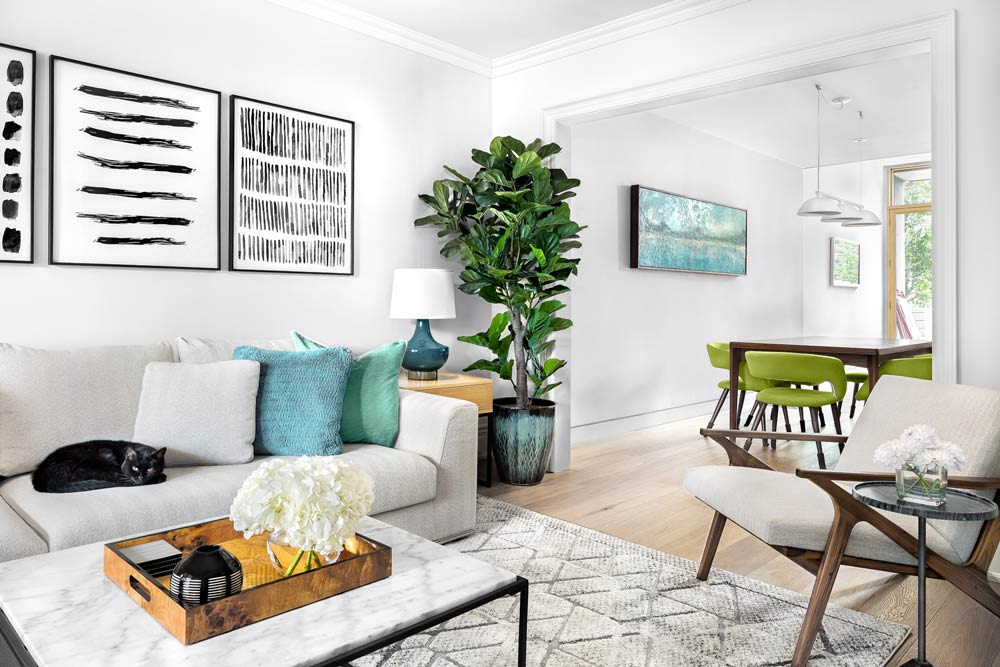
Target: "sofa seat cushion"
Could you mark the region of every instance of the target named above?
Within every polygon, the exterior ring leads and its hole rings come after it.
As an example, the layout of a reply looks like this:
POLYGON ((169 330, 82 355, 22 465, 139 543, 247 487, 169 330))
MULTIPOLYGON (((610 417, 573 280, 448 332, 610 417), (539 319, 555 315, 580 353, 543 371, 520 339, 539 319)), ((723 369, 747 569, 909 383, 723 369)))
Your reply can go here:
POLYGON ((0 500, 0 543, 0 562, 41 554, 47 552, 47 546, 44 540, 9 506, 4 501, 0 500))
MULTIPOLYGON (((834 517, 833 502, 825 492, 813 483, 788 473, 732 466, 703 466, 688 470, 684 478, 684 487, 699 499, 766 543, 775 546, 793 547, 815 551, 823 551, 834 517)), ((915 566, 917 560, 868 523, 859 523, 854 526, 846 551, 846 555, 915 566)), ((956 565, 965 562, 970 554, 958 552, 936 529, 937 521, 928 521, 927 542, 929 548, 956 565)), ((917 533, 917 518, 889 513, 883 514, 915 537, 917 533)))
MULTIPOLYGON (((263 457, 245 464, 167 468, 167 482, 150 486, 104 489, 79 493, 59 494, 39 493, 32 488, 29 474, 6 480, 0 487, 0 496, 43 537, 52 551, 144 533, 167 527, 228 515, 232 500, 246 477, 267 458, 263 457)), ((346 445, 340 460, 347 460, 371 476, 375 485, 374 515, 431 500, 436 494, 437 470, 433 463, 420 455, 374 445, 346 445)))

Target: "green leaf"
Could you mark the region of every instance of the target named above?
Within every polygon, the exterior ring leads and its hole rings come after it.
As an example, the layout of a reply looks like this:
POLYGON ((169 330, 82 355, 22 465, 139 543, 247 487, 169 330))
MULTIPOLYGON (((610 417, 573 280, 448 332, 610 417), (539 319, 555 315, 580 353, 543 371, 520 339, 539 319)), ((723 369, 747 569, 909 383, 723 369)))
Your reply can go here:
POLYGON ((541 165, 541 160, 537 154, 532 151, 525 151, 518 156, 513 167, 512 175, 514 179, 519 178, 525 174, 532 171, 541 165))
POLYGON ((446 183, 442 180, 434 181, 433 188, 434 198, 440 210, 447 210, 448 206, 448 199, 447 195, 448 191, 446 183))
POLYGON ((433 214, 431 215, 419 218, 414 221, 415 226, 441 225, 448 223, 448 218, 444 217, 439 214, 433 214))
POLYGON ((525 152, 525 145, 519 140, 511 136, 506 136, 502 138, 502 140, 504 146, 514 152, 519 154, 525 152))
POLYGON ((497 360, 488 361, 486 360, 478 360, 463 369, 466 372, 475 370, 492 372, 496 373, 500 371, 501 366, 497 360))
POLYGON ((506 153, 506 149, 504 145, 502 137, 497 136, 490 142, 490 153, 497 158, 503 158, 506 153))
POLYGON ((554 358, 547 359, 543 366, 543 375, 547 378, 566 365, 566 361, 554 358))
POLYGON ((537 387, 534 392, 534 397, 538 398, 548 393, 554 389, 562 384, 562 382, 557 382, 551 384, 545 385, 541 387, 537 387))
POLYGON ((481 334, 476 334, 469 336, 458 336, 457 340, 474 345, 482 347, 489 348, 489 342, 487 338, 481 334))
POLYGON ((467 184, 473 183, 472 181, 454 169, 445 165, 444 168, 447 171, 458 178, 462 183, 467 184))

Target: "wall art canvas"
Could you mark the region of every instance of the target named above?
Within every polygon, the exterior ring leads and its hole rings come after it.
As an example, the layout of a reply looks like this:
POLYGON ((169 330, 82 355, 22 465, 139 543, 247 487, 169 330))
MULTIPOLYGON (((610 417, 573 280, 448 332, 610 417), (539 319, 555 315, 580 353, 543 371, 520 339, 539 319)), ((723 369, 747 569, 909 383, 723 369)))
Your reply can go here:
POLYGON ((354 122, 347 120, 231 95, 230 261, 232 270, 353 275, 354 122))
POLYGON ((52 56, 50 69, 51 87, 50 263, 169 268, 220 269, 220 92, 52 56))
POLYGON ((856 287, 860 285, 860 244, 849 240, 831 237, 831 286, 846 287, 856 287))
POLYGON ((0 262, 16 262, 29 263, 33 261, 34 179, 34 158, 35 52, 31 50, 0 44, 0 131, 0 151, 3 157, 0 174, 0 262))
POLYGON ((634 184, 630 191, 631 231, 630 266, 634 268, 686 271, 733 275, 745 275, 747 271, 747 212, 741 209, 678 195, 634 184))

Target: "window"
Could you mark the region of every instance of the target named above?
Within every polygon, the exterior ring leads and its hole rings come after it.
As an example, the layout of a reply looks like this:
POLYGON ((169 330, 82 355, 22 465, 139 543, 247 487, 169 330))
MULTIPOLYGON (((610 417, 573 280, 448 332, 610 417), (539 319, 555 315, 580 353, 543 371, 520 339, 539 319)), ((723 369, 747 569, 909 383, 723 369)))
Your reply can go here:
POLYGON ((931 168, 928 163, 890 168, 889 173, 889 203, 887 219, 887 330, 890 337, 931 339, 932 334, 932 309, 933 267, 932 187, 931 168))

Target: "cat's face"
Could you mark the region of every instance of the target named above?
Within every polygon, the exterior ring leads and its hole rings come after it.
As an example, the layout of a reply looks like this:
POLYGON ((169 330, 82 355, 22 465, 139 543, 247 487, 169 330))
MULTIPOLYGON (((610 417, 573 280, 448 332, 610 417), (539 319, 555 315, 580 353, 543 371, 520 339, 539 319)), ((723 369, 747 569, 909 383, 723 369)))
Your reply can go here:
POLYGON ((166 447, 154 451, 148 448, 139 450, 128 446, 121 470, 135 485, 147 484, 163 472, 166 447))

